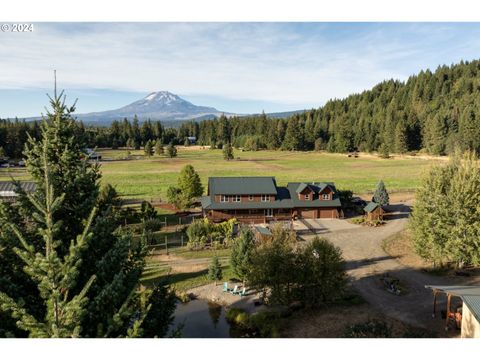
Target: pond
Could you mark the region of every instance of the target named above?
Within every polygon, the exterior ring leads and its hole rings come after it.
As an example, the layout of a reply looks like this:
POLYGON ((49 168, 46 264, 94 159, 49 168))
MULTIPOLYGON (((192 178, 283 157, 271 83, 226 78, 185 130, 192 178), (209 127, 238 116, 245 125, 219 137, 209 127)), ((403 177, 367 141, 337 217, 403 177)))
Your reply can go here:
POLYGON ((218 304, 201 300, 193 300, 186 303, 178 303, 174 314, 175 318, 172 328, 174 329, 182 326, 181 333, 183 338, 224 338, 235 337, 235 332, 228 323, 225 316, 225 308, 218 304))

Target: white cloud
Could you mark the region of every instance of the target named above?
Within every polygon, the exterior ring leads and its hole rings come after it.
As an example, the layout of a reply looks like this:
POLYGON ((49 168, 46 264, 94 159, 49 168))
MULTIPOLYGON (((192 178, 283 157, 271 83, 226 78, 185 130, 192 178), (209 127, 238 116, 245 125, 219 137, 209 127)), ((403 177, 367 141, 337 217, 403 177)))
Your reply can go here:
POLYGON ((479 50, 477 36, 472 36, 462 44, 456 43, 451 24, 434 26, 417 24, 361 25, 345 24, 348 33, 335 33, 342 30, 342 25, 314 24, 236 23, 230 24, 208 23, 147 23, 55 24, 35 23, 35 32, 31 34, 0 34, 0 87, 6 89, 40 87, 50 87, 53 69, 57 69, 60 83, 63 88, 78 88, 109 89, 146 92, 157 90, 168 90, 180 94, 214 96, 233 99, 249 99, 288 104, 320 104, 331 98, 340 97, 365 89, 386 78, 403 78, 426 66, 446 61, 443 57, 457 48, 469 54, 479 50), (448 40, 452 47, 447 49, 437 46, 448 40))

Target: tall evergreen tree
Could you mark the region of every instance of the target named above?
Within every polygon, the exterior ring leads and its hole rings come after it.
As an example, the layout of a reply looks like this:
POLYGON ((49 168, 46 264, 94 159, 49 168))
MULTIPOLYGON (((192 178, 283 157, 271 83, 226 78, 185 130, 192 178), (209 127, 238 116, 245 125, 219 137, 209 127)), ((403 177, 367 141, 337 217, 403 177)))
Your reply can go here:
POLYGON ((389 205, 389 196, 383 181, 381 180, 378 184, 373 196, 372 201, 382 206, 389 205))
POLYGON ((234 275, 236 276, 244 282, 247 277, 250 270, 251 270, 252 264, 253 253, 255 248, 255 239, 253 234, 250 229, 244 228, 246 229, 242 229, 239 235, 234 241, 230 257, 230 262, 234 275))
MULTIPOLYGON (((115 336, 141 336, 140 320, 156 321, 152 317, 158 310, 155 306, 163 306, 162 310, 171 315, 174 307, 174 299, 166 297, 164 302, 150 303, 147 294, 144 302, 140 301, 141 293, 137 292, 146 252, 143 242, 133 242, 128 234, 123 235, 119 226, 123 221, 118 210, 118 203, 114 189, 107 186, 100 192, 98 165, 90 164, 74 132, 75 124, 71 116, 75 108, 66 106, 61 95, 55 95, 51 102, 53 110, 43 122, 41 141, 31 139, 25 152, 27 168, 38 189, 29 197, 18 188, 20 195, 18 203, 14 206, 4 203, 0 204, 0 256, 0 273, 5 275, 0 282, 3 303, 0 318, 8 320, 0 322, 0 334, 40 336, 79 336, 92 337, 115 336), (68 318, 61 319, 51 309, 64 307, 64 314, 68 318), (46 260, 39 263, 31 255, 44 256, 46 260), (20 323, 11 323, 13 318, 20 319, 20 323), (26 263, 26 272, 22 271, 22 262, 26 263), (49 267, 49 273, 43 267, 46 263, 49 267), (90 218, 84 218, 91 212, 90 218)), ((162 336, 167 329, 163 326, 157 335, 162 336)))
POLYGON ((165 151, 162 143, 160 139, 156 139, 158 140, 155 143, 155 155, 160 156, 158 155, 163 155, 165 151))
POLYGON ((148 157, 152 156, 154 151, 153 146, 151 140, 148 140, 145 144, 144 148, 144 152, 147 157, 148 157))
POLYGON ((406 131, 407 131, 404 121, 400 121, 397 125, 395 129, 395 152, 399 154, 403 154, 407 152, 407 135, 406 131))
POLYGON ((175 146, 174 147, 173 142, 170 142, 166 149, 166 150, 168 157, 172 158, 177 156, 177 150, 175 146))
POLYGON ((223 149, 223 158, 228 161, 234 159, 233 147, 232 146, 230 143, 226 143, 228 144, 224 144, 223 149))

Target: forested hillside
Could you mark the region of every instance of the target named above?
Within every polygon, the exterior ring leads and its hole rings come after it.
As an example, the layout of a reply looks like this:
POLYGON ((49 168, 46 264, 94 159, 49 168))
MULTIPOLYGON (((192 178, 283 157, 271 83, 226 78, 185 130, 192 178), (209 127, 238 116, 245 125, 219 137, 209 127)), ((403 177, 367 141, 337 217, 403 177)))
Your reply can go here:
MULTIPOLYGON (((179 128, 165 128, 161 123, 148 121, 140 124, 138 119, 114 121, 110 127, 86 127, 78 123, 79 133, 90 147, 113 147, 126 146, 139 148, 147 141, 159 139, 164 143, 183 144, 186 136, 196 136, 199 144, 220 146, 225 143, 231 143, 235 146, 254 150, 262 148, 292 150, 327 150, 332 152, 365 151, 375 151, 379 150, 397 153, 423 150, 432 154, 448 154, 457 146, 463 149, 480 150, 480 60, 463 62, 455 65, 438 67, 435 72, 423 71, 404 82, 391 80, 382 82, 370 90, 339 100, 330 100, 322 107, 286 118, 271 119, 264 115, 228 118, 222 115, 219 119, 182 123, 179 128)), ((38 132, 38 124, 19 121, 0 120, 0 145, 8 156, 20 156, 28 130, 34 137, 38 132)))

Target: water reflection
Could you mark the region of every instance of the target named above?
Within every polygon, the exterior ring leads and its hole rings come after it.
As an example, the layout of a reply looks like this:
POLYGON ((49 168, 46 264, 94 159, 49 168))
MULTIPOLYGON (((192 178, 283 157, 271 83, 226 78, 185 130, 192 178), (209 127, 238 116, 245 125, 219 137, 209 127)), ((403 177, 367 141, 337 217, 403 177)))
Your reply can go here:
POLYGON ((182 333, 182 337, 187 338, 227 338, 233 336, 230 332, 230 326, 227 322, 225 316, 225 309, 221 306, 217 304, 200 300, 193 300, 187 303, 179 303, 175 311, 175 316, 173 328, 183 325, 182 333))

